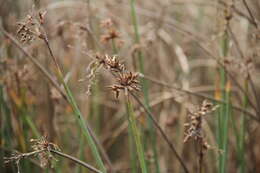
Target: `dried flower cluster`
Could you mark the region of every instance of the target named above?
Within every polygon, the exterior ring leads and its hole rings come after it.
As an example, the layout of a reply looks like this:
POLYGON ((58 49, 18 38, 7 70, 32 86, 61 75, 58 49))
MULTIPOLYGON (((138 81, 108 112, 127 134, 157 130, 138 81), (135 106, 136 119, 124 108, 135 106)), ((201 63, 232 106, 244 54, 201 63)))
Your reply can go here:
POLYGON ((119 63, 119 61, 116 56, 111 57, 108 55, 104 55, 104 56, 97 53, 95 56, 94 62, 93 60, 89 65, 87 69, 87 71, 89 74, 88 73, 87 78, 89 81, 89 86, 88 84, 87 94, 90 94, 91 92, 91 88, 94 83, 95 83, 97 74, 98 74, 99 70, 102 66, 106 69, 107 69, 112 72, 120 72, 125 71, 125 68, 123 64, 119 63))
POLYGON ((96 54, 95 59, 93 62, 91 62, 88 68, 89 74, 87 77, 89 79, 89 83, 87 93, 91 93, 91 87, 95 81, 97 73, 98 73, 100 68, 103 67, 112 73, 116 79, 117 82, 118 83, 108 87, 110 89, 115 92, 115 95, 117 99, 119 96, 120 91, 124 91, 126 95, 127 95, 129 91, 140 91, 140 87, 138 79, 139 75, 138 73, 134 73, 129 71, 126 69, 124 64, 120 63, 117 56, 113 56, 96 54))
POLYGON ((46 137, 42 137, 42 138, 35 140, 36 139, 31 139, 32 144, 33 143, 32 147, 33 151, 28 153, 16 153, 12 155, 14 156, 7 158, 3 158, 5 159, 5 163, 13 162, 14 161, 17 165, 18 171, 19 173, 19 163, 22 158, 27 158, 33 156, 38 156, 38 158, 40 161, 40 165, 41 167, 45 167, 49 164, 50 164, 52 160, 57 160, 52 155, 50 152, 50 150, 60 150, 56 144, 49 142, 46 139, 46 137))
POLYGON ((39 151, 43 150, 44 152, 39 153, 38 155, 40 162, 41 167, 45 167, 49 164, 47 163, 51 163, 52 160, 55 159, 50 152, 51 149, 60 150, 58 146, 55 144, 47 141, 46 138, 47 137, 43 137, 39 139, 33 139, 30 141, 34 143, 32 147, 34 151, 39 151))
POLYGON ((204 136, 203 133, 202 125, 204 117, 208 114, 214 111, 215 111, 218 106, 215 106, 211 103, 206 100, 204 100, 202 104, 198 110, 196 112, 192 113, 191 112, 188 114, 189 122, 185 124, 186 130, 185 134, 184 143, 185 143, 190 139, 192 138, 193 139, 196 141, 200 142, 200 143, 205 151, 206 150, 211 147, 210 146, 206 141, 204 136))
POLYGON ((19 29, 18 27, 17 34, 20 38, 20 41, 23 43, 29 43, 36 39, 34 38, 39 38, 43 39, 44 37, 44 35, 42 31, 41 30, 41 26, 44 22, 44 18, 45 18, 46 11, 42 12, 39 12, 37 15, 33 13, 32 15, 27 15, 27 16, 24 20, 24 21, 18 23, 19 29))
MULTIPOLYGON (((102 21, 100 25, 101 27, 105 29, 105 31, 103 35, 101 35, 101 42, 103 43, 107 43, 112 40, 119 39, 120 37, 120 36, 119 32, 115 29, 113 21, 111 19, 107 19, 103 21, 102 21)), ((122 44, 122 40, 117 40, 119 44, 117 45, 121 45, 122 44)))
POLYGON ((111 57, 107 55, 103 56, 96 56, 96 57, 99 62, 99 64, 103 65, 103 67, 111 72, 115 77, 118 83, 108 87, 109 88, 116 93, 115 94, 116 98, 120 97, 119 96, 120 91, 124 91, 125 95, 128 95, 128 92, 131 91, 140 91, 140 87, 138 79, 139 75, 138 73, 133 73, 129 71, 127 71, 124 65, 125 64, 120 63, 117 57, 115 56, 111 57))
POLYGON ((111 57, 108 55, 103 56, 97 55, 96 56, 97 61, 98 59, 99 64, 103 65, 103 67, 113 72, 122 72, 126 70, 124 64, 120 63, 117 57, 115 56, 111 57))
POLYGON ((128 92, 131 91, 140 91, 140 87, 139 82, 137 79, 139 76, 139 74, 137 73, 127 72, 123 72, 122 74, 121 72, 117 78, 116 77, 118 84, 115 84, 109 87, 111 90, 115 92, 116 98, 118 98, 121 90, 125 92, 125 95, 128 95, 128 92))

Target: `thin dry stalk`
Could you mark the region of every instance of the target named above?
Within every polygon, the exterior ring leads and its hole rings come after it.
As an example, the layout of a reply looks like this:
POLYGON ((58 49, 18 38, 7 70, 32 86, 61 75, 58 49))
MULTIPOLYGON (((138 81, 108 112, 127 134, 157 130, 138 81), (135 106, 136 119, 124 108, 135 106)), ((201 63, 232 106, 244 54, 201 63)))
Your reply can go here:
MULTIPOLYGON (((228 104, 225 101, 221 100, 217 100, 211 97, 204 94, 202 94, 194 92, 177 87, 158 80, 146 75, 142 74, 140 74, 140 76, 155 83, 164 87, 170 88, 178 91, 183 92, 187 94, 192 95, 205 99, 219 103, 224 104, 228 104)), ((238 111, 242 112, 253 120, 254 120, 259 123, 260 123, 260 121, 255 114, 252 113, 240 107, 232 105, 232 108, 237 110, 238 111)))
POLYGON ((52 153, 58 155, 62 157, 70 160, 77 164, 78 164, 84 167, 93 172, 98 173, 102 173, 101 171, 86 163, 74 157, 67 154, 61 152, 56 145, 47 141, 45 137, 42 138, 38 140, 30 140, 36 143, 33 146, 34 151, 27 153, 15 153, 12 157, 6 158, 4 158, 6 164, 11 162, 15 162, 17 166, 18 172, 19 173, 20 173, 19 163, 21 159, 29 158, 34 156, 38 156, 38 159, 39 157, 41 163, 41 167, 46 167, 49 161, 55 158, 49 153, 52 153))

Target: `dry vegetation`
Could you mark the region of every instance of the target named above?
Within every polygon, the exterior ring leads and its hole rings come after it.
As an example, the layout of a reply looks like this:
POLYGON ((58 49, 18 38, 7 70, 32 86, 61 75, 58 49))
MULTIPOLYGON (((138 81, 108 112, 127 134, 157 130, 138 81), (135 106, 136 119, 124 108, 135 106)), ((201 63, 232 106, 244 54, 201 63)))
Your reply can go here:
POLYGON ((259 143, 260 107, 260 62, 259 58, 260 24, 260 1, 256 0, 137 0, 92 1, 88 0, 0 0, 0 115, 1 131, 0 152, 0 172, 60 172, 139 173, 195 172, 220 173, 227 172, 231 173, 260 172, 260 147, 259 143))

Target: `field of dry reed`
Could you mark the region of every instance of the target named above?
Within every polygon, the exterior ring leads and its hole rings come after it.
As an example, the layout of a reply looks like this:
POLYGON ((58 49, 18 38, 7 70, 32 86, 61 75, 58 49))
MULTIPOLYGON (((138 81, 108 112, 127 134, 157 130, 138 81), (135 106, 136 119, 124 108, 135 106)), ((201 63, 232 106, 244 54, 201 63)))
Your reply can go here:
POLYGON ((87 172, 106 173, 253 173, 260 172, 260 54, 260 1, 255 0, 97 0, 0 0, 0 164, 0 173, 22 173, 37 172, 54 173, 83 173, 87 172))

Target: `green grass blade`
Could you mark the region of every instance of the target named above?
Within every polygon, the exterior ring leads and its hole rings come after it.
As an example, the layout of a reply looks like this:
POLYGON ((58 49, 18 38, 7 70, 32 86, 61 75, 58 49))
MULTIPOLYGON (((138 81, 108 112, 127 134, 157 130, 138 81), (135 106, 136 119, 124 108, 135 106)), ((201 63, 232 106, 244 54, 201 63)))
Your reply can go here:
POLYGON ((127 104, 128 120, 130 128, 131 135, 133 136, 136 146, 138 156, 142 173, 148 173, 147 168, 145 160, 145 156, 142 143, 141 142, 140 132, 139 131, 137 127, 135 118, 131 102, 130 102, 129 98, 126 98, 127 104))
POLYGON ((77 120, 82 130, 83 135, 85 136, 90 147, 93 155, 94 156, 101 171, 105 173, 106 171, 106 169, 100 155, 96 145, 94 141, 93 140, 86 123, 80 111, 72 94, 68 86, 63 79, 63 85, 68 96, 69 103, 70 103, 74 112, 75 117, 77 120))
MULTIPOLYGON (((159 173, 160 171, 157 155, 157 150, 156 141, 157 139, 155 129, 153 125, 152 121, 148 116, 148 127, 149 135, 151 138, 152 147, 153 155, 153 159, 155 164, 156 172, 159 173)), ((139 32, 137 19, 135 5, 135 0, 131 0, 131 11, 132 21, 134 28, 135 37, 135 41, 138 45, 140 42, 140 36, 139 32)), ((149 86, 148 81, 142 78, 141 81, 142 91, 144 94, 144 102, 146 107, 150 110, 149 103, 149 92, 148 94, 149 86)), ((143 75, 144 73, 144 59, 143 55, 141 51, 138 51, 138 58, 139 70, 143 75)))
MULTIPOLYGON (((223 154, 220 154, 219 159, 219 173, 225 173, 228 161, 227 162, 228 152, 228 139, 229 119, 231 111, 230 92, 230 88, 231 86, 230 81, 228 81, 226 73, 224 68, 221 68, 220 71, 221 89, 222 93, 221 95, 222 99, 228 104, 223 104, 220 106, 218 120, 218 139, 219 149, 223 150, 223 154)), ((221 54, 223 58, 227 57, 229 49, 228 47, 229 45, 229 41, 228 34, 229 33, 225 32, 221 44, 221 54)))
MULTIPOLYGON (((133 173, 137 173, 138 171, 137 166, 138 166, 136 158, 139 157, 136 154, 136 149, 135 147, 133 135, 130 135, 128 139, 129 139, 129 147, 131 163, 131 172, 133 173)), ((128 133, 131 134, 131 129, 129 125, 128 128, 128 133)), ((127 106, 126 107, 127 109, 127 106)))
MULTIPOLYGON (((243 114, 242 113, 241 122, 240 126, 241 126, 238 144, 238 150, 239 166, 239 171, 240 173, 244 173, 246 171, 246 167, 245 156, 246 155, 245 150, 245 137, 246 127, 245 129, 246 123, 246 116, 243 114)), ((248 99, 247 95, 245 94, 243 98, 243 108, 246 109, 248 105, 248 99)), ((246 80, 245 83, 245 90, 247 94, 248 91, 248 80, 246 80)))

